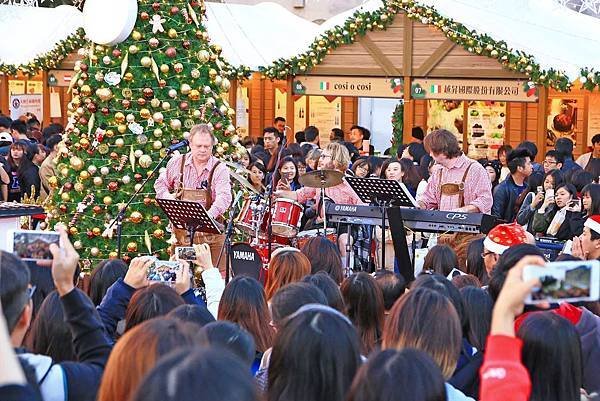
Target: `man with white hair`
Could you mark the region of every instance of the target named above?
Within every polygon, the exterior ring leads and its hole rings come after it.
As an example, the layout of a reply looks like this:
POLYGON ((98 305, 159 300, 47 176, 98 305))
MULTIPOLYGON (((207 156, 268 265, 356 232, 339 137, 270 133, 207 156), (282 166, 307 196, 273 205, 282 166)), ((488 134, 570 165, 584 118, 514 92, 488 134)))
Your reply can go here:
MULTIPOLYGON (((232 199, 229 171, 226 165, 213 155, 213 148, 218 143, 211 127, 206 124, 199 124, 191 128, 189 138, 189 153, 173 157, 159 176, 154 185, 156 193, 156 198, 175 199, 200 202, 206 209, 209 215, 214 219, 223 221, 223 214, 230 206, 232 199)), ((196 233, 193 243, 207 243, 210 247, 213 263, 217 263, 224 241, 224 235, 201 233, 196 233)), ((186 234, 180 230, 174 230, 178 245, 189 245, 185 240, 186 234)), ((225 269, 225 257, 221 257, 218 268, 224 273, 225 269)))

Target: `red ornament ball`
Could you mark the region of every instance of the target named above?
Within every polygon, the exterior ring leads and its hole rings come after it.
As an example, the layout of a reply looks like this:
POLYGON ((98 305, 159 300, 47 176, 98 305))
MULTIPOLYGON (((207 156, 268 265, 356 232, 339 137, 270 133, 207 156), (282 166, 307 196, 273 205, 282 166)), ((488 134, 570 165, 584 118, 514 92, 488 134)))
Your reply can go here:
POLYGON ((122 55, 122 52, 118 49, 114 49, 112 52, 113 57, 118 58, 122 55))
POLYGON ((101 113, 106 116, 107 116, 111 113, 110 112, 109 108, 105 107, 104 107, 101 109, 101 113))
POLYGON ((148 87, 144 88, 142 92, 145 98, 153 98, 154 96, 154 90, 151 88, 148 87))
POLYGON ((191 46, 191 44, 189 40, 184 40, 182 43, 182 47, 185 49, 189 49, 191 46))
POLYGON ((177 54, 177 52, 175 48, 174 47, 170 47, 165 50, 165 55, 170 58, 175 58, 177 54))
POLYGON ((127 99, 124 99, 122 102, 122 104, 125 109, 129 109, 131 106, 131 101, 127 99))
POLYGON ((108 190, 114 192, 118 190, 118 183, 116 181, 112 181, 107 185, 108 190))
POLYGON ((175 15, 179 13, 179 11, 180 11, 178 7, 174 6, 172 8, 171 6, 170 13, 171 15, 175 15))
POLYGON ((148 21, 149 19, 150 18, 148 13, 147 12, 143 12, 141 13, 140 14, 140 18, 144 21, 148 21))
POLYGON ((155 215, 152 218, 152 223, 157 224, 159 224, 161 220, 159 216, 155 215))

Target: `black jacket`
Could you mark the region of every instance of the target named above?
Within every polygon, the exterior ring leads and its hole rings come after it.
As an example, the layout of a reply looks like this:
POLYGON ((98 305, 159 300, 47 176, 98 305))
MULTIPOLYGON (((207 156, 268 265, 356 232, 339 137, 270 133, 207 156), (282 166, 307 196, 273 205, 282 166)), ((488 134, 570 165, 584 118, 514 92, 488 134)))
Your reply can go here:
POLYGON ((521 193, 515 183, 511 175, 509 175, 506 179, 495 188, 493 196, 493 202, 491 214, 509 223, 515 220, 517 213, 515 210, 515 206, 518 198, 521 193))

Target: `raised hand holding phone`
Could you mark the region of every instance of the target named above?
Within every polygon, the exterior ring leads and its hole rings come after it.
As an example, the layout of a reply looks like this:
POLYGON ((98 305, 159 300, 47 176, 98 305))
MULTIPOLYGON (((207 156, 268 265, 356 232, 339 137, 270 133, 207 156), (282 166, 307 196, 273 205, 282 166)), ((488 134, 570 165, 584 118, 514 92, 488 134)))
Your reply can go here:
POLYGON ((124 283, 135 289, 138 289, 150 285, 147 276, 148 268, 154 263, 155 259, 151 257, 146 256, 144 257, 137 257, 132 259, 124 280, 124 283))
POLYGON ((210 248, 207 244, 194 244, 194 248, 196 252, 196 259, 195 263, 199 266, 202 271, 209 269, 214 267, 211 255, 210 248))
POLYGON ((191 287, 190 272, 190 266, 188 262, 183 260, 179 261, 181 268, 176 271, 176 277, 174 287, 177 293, 181 295, 188 291, 191 287))
POLYGON ((69 240, 68 235, 64 227, 61 226, 57 228, 60 238, 60 246, 56 245, 55 243, 51 244, 49 249, 53 256, 52 267, 52 277, 57 290, 60 296, 64 296, 70 292, 75 288, 74 283, 74 276, 79 260, 79 255, 69 240))

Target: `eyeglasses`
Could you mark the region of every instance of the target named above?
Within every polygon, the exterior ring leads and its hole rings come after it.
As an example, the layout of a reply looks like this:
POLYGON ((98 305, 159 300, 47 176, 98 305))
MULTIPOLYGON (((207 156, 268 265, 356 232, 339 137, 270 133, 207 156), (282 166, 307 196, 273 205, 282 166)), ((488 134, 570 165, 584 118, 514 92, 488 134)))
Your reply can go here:
POLYGON ((495 254, 493 253, 495 252, 484 252, 479 255, 484 259, 488 256, 491 255, 495 254))
POLYGON ((554 165, 558 163, 555 161, 544 160, 543 163, 543 165, 554 165))

